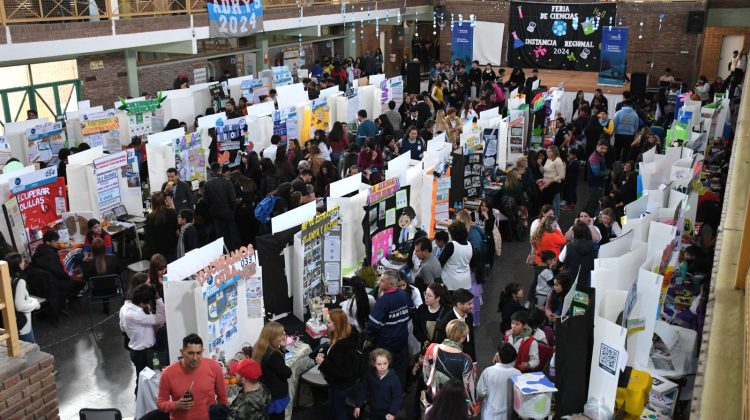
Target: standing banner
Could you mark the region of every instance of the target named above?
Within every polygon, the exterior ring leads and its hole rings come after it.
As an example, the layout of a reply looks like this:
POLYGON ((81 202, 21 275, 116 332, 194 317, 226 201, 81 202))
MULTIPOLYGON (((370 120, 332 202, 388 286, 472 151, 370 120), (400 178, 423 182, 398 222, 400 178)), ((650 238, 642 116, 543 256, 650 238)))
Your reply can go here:
POLYGON ((261 0, 210 0, 206 1, 209 20, 209 38, 235 38, 247 36, 255 33, 263 31, 263 9, 261 0))
POLYGON ((584 71, 598 71, 600 66, 600 48, 602 40, 601 28, 611 25, 616 15, 616 3, 567 4, 555 3, 541 3, 513 1, 510 8, 510 25, 509 32, 511 36, 508 41, 508 66, 513 67, 527 67, 553 69, 566 69, 584 71))
POLYGON ((629 29, 625 27, 604 27, 602 34, 601 59, 601 63, 598 80, 598 85, 619 86, 623 86, 626 69, 627 50, 629 29))
POLYGON ((474 30, 470 22, 454 23, 451 35, 452 48, 451 63, 458 59, 463 64, 468 67, 473 59, 473 32, 474 30))

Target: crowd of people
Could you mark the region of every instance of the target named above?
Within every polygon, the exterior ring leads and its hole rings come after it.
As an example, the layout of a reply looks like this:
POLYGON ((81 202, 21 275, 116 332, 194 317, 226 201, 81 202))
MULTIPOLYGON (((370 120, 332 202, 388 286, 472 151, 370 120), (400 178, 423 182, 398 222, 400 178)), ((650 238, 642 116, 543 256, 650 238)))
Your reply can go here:
MULTIPOLYGON (((620 103, 610 104, 599 88, 590 102, 578 91, 571 116, 556 116, 554 140, 543 150, 530 150, 506 172, 504 189, 483 201, 474 213, 464 210, 431 240, 422 231, 413 239, 407 272, 383 272, 373 293, 368 293, 361 277, 350 278, 353 296, 331 311, 327 320, 329 341, 311 354, 329 385, 329 418, 365 417, 393 420, 404 408, 427 419, 506 418, 512 409, 509 378, 517 373, 547 370, 554 361, 554 324, 562 315, 563 299, 576 280, 587 287, 599 247, 621 235, 624 207, 637 198, 637 165, 651 148, 661 152, 680 82, 667 70, 659 82, 665 86, 653 100, 633 97, 625 90, 620 103), (499 308, 501 329, 492 339, 499 343, 492 365, 478 375, 475 328, 479 323, 481 288, 501 246, 499 225, 505 240, 530 241, 530 251, 525 262, 534 272, 528 282, 511 281, 501 293, 499 308), (562 212, 575 212, 575 222, 564 232, 559 223, 562 212), (578 201, 578 186, 582 181, 588 186, 587 202, 578 201), (407 402, 403 397, 410 386, 416 387, 416 399, 407 402), (498 222, 498 211, 509 221, 498 222)), ((168 263, 221 236, 230 252, 270 232, 270 218, 329 195, 330 183, 358 173, 364 183, 374 185, 382 180, 389 161, 407 151, 418 160, 435 135, 443 132, 457 150, 463 124, 476 120, 481 111, 497 106, 505 113, 508 94, 518 88, 531 101, 539 74, 536 68, 528 79, 519 67, 508 76, 474 60, 467 68, 458 60, 449 66, 437 61, 429 68, 429 90, 405 97, 402 104, 388 102, 388 110, 374 117, 359 109, 356 126, 336 121, 329 132, 316 131, 311 139, 287 139, 274 135, 266 150, 240 150, 238 166, 222 165, 212 155, 209 178, 195 193, 174 167, 166 170, 167 182, 149 195, 150 208, 145 227, 145 254, 150 262, 148 273, 132 276, 119 322, 137 375, 166 349, 166 324, 163 299, 163 279, 168 263)), ((160 379, 157 417, 166 413, 175 419, 208 418, 209 412, 233 419, 281 419, 290 399, 288 381, 292 373, 282 357, 287 336, 281 323, 267 322, 254 346, 228 366, 241 381, 242 393, 229 405, 221 367, 213 360, 202 357, 204 343, 195 333, 183 338, 180 360, 165 369, 160 379)), ((21 339, 34 342, 30 313, 39 306, 29 294, 47 297, 56 315, 67 316, 67 304, 83 293, 89 278, 122 272, 122 262, 113 252, 112 240, 96 218, 89 221, 80 280, 72 280, 57 256, 59 234, 48 231, 28 262, 0 238, 14 283, 16 307, 22 314, 21 339)), ((380 51, 355 59, 328 58, 314 63, 304 84, 312 100, 327 86, 344 86, 360 76, 382 72, 383 56, 380 51)), ((706 299, 720 210, 717 200, 700 204, 698 241, 683 256, 687 268, 704 275, 702 300, 706 299)), ((148 176, 145 148, 138 137, 128 146, 136 150, 144 178, 148 176)), ((226 104, 227 115, 243 115, 248 104, 244 97, 226 104)), ((88 147, 83 144, 60 152, 60 176, 65 176, 66 157, 88 147)), ((737 66, 727 85, 738 90, 737 66)), ((709 86, 715 92, 728 88, 719 79, 709 86)), ((694 90, 699 100, 708 100, 702 90, 694 90)))

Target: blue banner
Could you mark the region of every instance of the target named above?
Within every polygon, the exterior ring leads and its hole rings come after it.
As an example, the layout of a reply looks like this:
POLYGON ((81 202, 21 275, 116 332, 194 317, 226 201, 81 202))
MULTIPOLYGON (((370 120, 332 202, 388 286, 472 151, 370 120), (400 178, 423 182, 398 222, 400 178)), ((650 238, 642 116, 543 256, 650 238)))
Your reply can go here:
POLYGON ((473 59, 473 29, 471 26, 470 22, 464 22, 460 24, 458 23, 454 23, 451 35, 451 48, 452 52, 451 59, 451 64, 457 59, 467 67, 467 72, 473 59))
POLYGON ((602 35, 601 60, 600 70, 598 80, 598 84, 602 85, 619 86, 623 86, 626 72, 627 61, 628 28, 620 27, 604 27, 602 35))
POLYGON ((209 20, 209 36, 212 38, 233 38, 242 37, 259 32, 263 31, 263 9, 261 0, 207 0, 207 9, 209 20))

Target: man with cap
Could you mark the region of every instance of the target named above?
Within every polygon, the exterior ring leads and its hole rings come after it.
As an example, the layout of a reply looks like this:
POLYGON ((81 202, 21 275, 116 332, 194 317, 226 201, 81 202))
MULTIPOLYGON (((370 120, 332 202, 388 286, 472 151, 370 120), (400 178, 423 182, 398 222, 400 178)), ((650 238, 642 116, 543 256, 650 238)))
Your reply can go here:
POLYGON ((260 365, 254 359, 244 359, 238 362, 231 362, 228 369, 236 375, 240 380, 242 385, 242 392, 240 392, 231 404, 228 420, 265 420, 268 416, 268 410, 271 400, 271 395, 269 391, 260 381, 262 373, 260 365))

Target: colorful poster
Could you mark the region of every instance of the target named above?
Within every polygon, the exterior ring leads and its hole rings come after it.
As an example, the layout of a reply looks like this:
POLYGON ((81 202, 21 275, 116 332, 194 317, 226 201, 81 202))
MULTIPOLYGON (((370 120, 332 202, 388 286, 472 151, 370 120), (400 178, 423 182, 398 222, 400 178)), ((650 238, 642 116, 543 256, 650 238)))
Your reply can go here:
POLYGON ((275 85, 278 86, 291 85, 293 82, 292 74, 287 66, 279 66, 277 67, 272 67, 273 76, 275 85))
POLYGON ((388 228, 375 234, 372 238, 372 249, 371 266, 375 266, 379 260, 386 257, 390 251, 391 247, 393 244, 393 227, 388 227, 388 228))
POLYGON ((126 150, 127 156, 127 164, 125 173, 127 180, 128 188, 140 188, 140 170, 135 149, 130 148, 126 150))
POLYGON ((452 25, 451 38, 451 62, 458 60, 468 68, 473 59, 473 28, 471 22, 464 22, 460 23, 455 23, 452 25))
POLYGON ((382 106, 383 105, 387 104, 390 99, 390 88, 389 90, 390 83, 390 79, 386 79, 386 80, 381 81, 379 85, 381 92, 380 102, 382 106))
POLYGON ((114 169, 107 172, 100 173, 96 175, 97 179, 97 198, 100 212, 105 212, 121 205, 121 199, 119 185, 118 169, 114 169))
POLYGON ((598 81, 599 85, 623 86, 626 69, 628 39, 629 29, 626 27, 614 27, 604 26, 602 34, 601 59, 598 81))
POLYGON ((220 119, 216 121, 216 130, 218 149, 221 152, 240 149, 242 140, 246 134, 247 130, 247 124, 244 117, 232 119, 224 121, 220 119))
POLYGON ((263 8, 261 0, 209 0, 206 2, 209 20, 209 38, 235 38, 244 37, 259 32, 263 32, 263 8))
POLYGON ((237 313, 238 297, 237 286, 240 279, 240 275, 236 275, 219 286, 215 292, 210 294, 206 297, 207 301, 207 318, 209 330, 209 354, 214 355, 220 353, 222 347, 237 335, 238 324, 237 313))
POLYGON ((27 156, 29 163, 42 162, 49 162, 66 144, 66 138, 62 128, 62 122, 56 122, 41 124, 26 130, 27 147, 28 151, 27 156))
POLYGON ((369 205, 376 203, 385 199, 395 194, 400 188, 400 183, 399 178, 392 178, 377 184, 372 187, 369 193, 367 203, 369 205))
POLYGON ((200 141, 200 136, 195 133, 189 133, 179 138, 174 139, 175 167, 178 171, 180 179, 188 181, 206 181, 206 163, 205 154, 200 141))
POLYGON ((111 153, 121 150, 120 142, 119 121, 113 108, 108 110, 91 114, 84 114, 81 124, 81 131, 84 137, 83 141, 92 147, 102 146, 104 150, 111 153))
POLYGON ((284 110, 275 110, 272 117, 273 121, 273 134, 281 136, 281 142, 286 144, 287 140, 287 118, 286 120, 287 112, 284 110))
POLYGON ((311 106, 312 114, 309 138, 313 138, 314 131, 319 130, 330 131, 329 123, 330 119, 330 108, 328 105, 326 98, 314 99, 311 106))
POLYGON ((510 18, 508 54, 508 66, 513 67, 554 69, 566 69, 584 71, 598 71, 600 67, 600 47, 602 43, 602 33, 600 29, 611 25, 616 13, 616 3, 573 3, 569 4, 514 1, 510 5, 510 18))
POLYGON ((93 162, 95 169, 96 174, 100 174, 114 170, 122 167, 127 165, 127 151, 122 151, 114 154, 110 154, 100 158, 94 160, 93 162))
POLYGON ((18 200, 18 208, 23 218, 26 236, 29 242, 34 242, 42 238, 43 233, 61 222, 62 213, 67 211, 65 184, 64 178, 58 178, 56 168, 47 168, 24 176, 11 179, 14 186, 12 193, 18 200))

